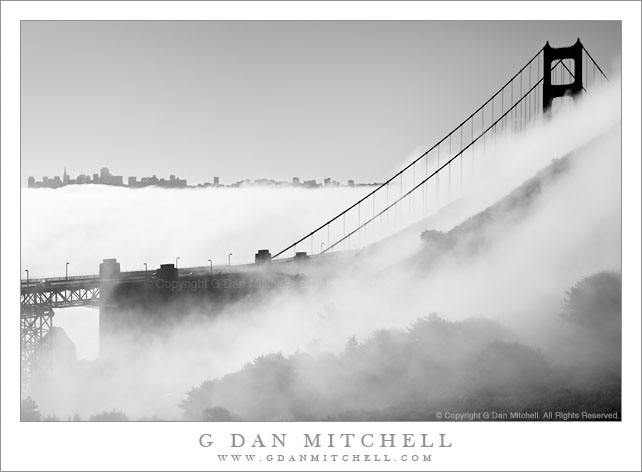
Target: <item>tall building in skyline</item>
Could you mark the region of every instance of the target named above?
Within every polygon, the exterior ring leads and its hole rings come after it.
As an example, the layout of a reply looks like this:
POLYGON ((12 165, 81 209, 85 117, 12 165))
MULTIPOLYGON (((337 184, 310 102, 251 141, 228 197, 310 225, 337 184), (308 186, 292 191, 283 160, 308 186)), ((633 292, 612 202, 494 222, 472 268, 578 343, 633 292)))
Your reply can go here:
POLYGON ((100 183, 105 184, 109 183, 109 179, 110 173, 108 168, 104 167, 100 169, 100 183))

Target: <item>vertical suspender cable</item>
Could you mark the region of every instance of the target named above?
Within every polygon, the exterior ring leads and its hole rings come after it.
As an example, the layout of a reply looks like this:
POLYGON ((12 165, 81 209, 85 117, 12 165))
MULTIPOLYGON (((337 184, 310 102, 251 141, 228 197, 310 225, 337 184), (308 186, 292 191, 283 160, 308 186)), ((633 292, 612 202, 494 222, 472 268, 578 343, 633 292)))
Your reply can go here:
MULTIPOLYGON (((463 153, 460 157, 460 192, 462 191, 463 187, 463 170, 464 158, 463 153)), ((460 150, 463 150, 463 124, 460 130, 460 150)))
POLYGON ((450 197, 451 187, 451 166, 450 161, 452 157, 452 132, 449 138, 449 153, 448 157, 449 161, 448 168, 448 194, 450 197))
MULTIPOLYGON (((436 178, 436 195, 437 203, 439 200, 439 185, 440 177, 439 173, 437 173, 436 178)), ((440 167, 440 145, 438 145, 437 148, 437 169, 441 168, 440 167)))
POLYGON ((473 151, 470 163, 471 171, 473 179, 475 176, 475 121, 475 115, 473 115, 473 118, 470 124, 470 142, 472 143, 473 147, 473 151))
MULTIPOLYGON (((514 84, 512 80, 511 82, 511 109, 513 108, 514 102, 514 84)), ((511 113, 513 117, 513 133, 517 132, 516 131, 516 122, 515 118, 516 114, 515 115, 515 110, 512 110, 511 113)))

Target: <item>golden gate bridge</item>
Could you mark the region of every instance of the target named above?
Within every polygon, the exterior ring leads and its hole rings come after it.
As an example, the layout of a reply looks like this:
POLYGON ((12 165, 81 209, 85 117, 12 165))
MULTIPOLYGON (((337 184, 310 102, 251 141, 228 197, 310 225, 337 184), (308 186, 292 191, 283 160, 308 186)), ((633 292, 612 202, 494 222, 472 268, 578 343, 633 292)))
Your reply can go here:
POLYGON ((570 47, 554 48, 547 43, 493 95, 436 143, 375 189, 310 232, 299 238, 273 255, 266 248, 257 252, 254 264, 179 268, 172 264, 166 264, 155 270, 121 272, 116 259, 104 259, 97 275, 40 278, 28 276, 21 280, 20 310, 21 314, 21 388, 23 396, 27 392, 35 371, 49 368, 51 339, 48 334, 52 327, 54 309, 77 306, 95 306, 100 308, 101 355, 103 331, 109 331, 109 318, 117 318, 118 310, 130 304, 140 307, 167 304, 169 299, 167 282, 192 284, 207 281, 200 285, 206 293, 205 302, 232 300, 251 292, 258 286, 252 280, 291 278, 300 263, 334 252, 344 253, 367 246, 378 241, 434 211, 441 200, 459 192, 472 183, 481 161, 497 143, 497 136, 522 133, 531 125, 554 113, 563 101, 573 99, 608 80, 606 75, 578 38, 577 42, 570 47), (232 289, 219 281, 234 279, 242 289, 230 294, 232 289), (269 267, 277 270, 266 276, 265 268, 269 267))

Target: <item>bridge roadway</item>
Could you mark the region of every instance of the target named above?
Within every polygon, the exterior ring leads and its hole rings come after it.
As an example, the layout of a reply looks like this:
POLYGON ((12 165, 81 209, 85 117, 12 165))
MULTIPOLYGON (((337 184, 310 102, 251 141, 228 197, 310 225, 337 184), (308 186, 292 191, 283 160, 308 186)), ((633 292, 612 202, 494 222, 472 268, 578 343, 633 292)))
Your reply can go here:
MULTIPOLYGON (((85 306, 99 306, 101 285, 105 283, 144 283, 155 278, 159 275, 160 269, 155 270, 124 271, 113 277, 102 277, 98 274, 77 276, 21 279, 21 312, 24 313, 46 308, 46 309, 85 306)), ((186 278, 195 279, 253 272, 262 269, 262 264, 249 264, 226 266, 205 266, 182 268, 177 269, 178 278, 186 278)), ((272 261, 270 265, 277 264, 281 265, 292 261, 291 258, 286 260, 272 261)))

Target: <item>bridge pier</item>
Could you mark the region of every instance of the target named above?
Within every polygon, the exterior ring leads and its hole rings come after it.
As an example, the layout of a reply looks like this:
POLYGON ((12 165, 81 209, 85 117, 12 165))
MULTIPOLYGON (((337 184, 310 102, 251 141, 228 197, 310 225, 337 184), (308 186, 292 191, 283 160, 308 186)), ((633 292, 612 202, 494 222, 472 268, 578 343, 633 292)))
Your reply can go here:
POLYGON ((100 291, 99 314, 99 356, 101 357, 110 350, 109 341, 112 337, 110 334, 112 331, 119 314, 118 305, 113 299, 114 290, 120 277, 120 265, 116 259, 105 259, 99 264, 100 291))
POLYGON ((106 260, 101 264, 100 277, 99 332, 99 357, 110 357, 132 346, 142 345, 156 337, 167 335, 180 323, 190 320, 216 316, 229 304, 248 296, 258 297, 262 293, 283 287, 290 283, 299 283, 293 275, 279 271, 270 264, 271 256, 268 250, 262 250, 256 255, 257 265, 263 265, 255 270, 241 269, 237 271, 226 270, 213 273, 210 268, 203 270, 178 269, 172 264, 163 264, 157 270, 138 273, 121 273, 116 260, 106 260))

